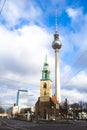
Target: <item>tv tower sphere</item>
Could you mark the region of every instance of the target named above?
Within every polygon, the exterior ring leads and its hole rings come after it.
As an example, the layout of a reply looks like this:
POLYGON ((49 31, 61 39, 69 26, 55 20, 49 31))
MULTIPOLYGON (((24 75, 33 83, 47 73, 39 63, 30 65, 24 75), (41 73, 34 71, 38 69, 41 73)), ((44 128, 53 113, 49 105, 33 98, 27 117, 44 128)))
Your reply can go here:
POLYGON ((60 49, 62 45, 61 41, 59 39, 59 35, 57 31, 56 31, 54 35, 54 40, 52 44, 52 48, 55 49, 60 49))

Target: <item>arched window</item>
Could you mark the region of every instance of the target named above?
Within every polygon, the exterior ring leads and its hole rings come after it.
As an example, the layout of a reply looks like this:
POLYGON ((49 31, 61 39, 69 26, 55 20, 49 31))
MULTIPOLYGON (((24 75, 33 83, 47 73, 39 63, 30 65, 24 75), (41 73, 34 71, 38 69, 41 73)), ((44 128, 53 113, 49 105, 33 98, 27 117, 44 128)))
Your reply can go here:
POLYGON ((45 82, 44 84, 44 88, 46 89, 47 88, 47 84, 45 82))
POLYGON ((46 75, 48 75, 46 71, 45 74, 45 78, 46 80, 48 76, 46 75))

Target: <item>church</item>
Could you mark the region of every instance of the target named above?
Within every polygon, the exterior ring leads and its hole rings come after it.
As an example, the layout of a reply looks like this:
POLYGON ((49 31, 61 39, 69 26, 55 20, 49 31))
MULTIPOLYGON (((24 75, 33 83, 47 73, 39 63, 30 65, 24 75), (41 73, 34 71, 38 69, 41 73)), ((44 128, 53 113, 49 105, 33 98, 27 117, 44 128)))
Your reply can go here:
POLYGON ((52 80, 50 78, 50 72, 49 65, 47 60, 47 56, 46 54, 45 61, 43 67, 42 73, 42 77, 40 81, 40 98, 39 96, 38 100, 35 105, 35 117, 38 119, 44 119, 49 120, 47 119, 52 119, 56 118, 57 115, 58 117, 59 109, 59 103, 56 97, 52 95, 52 80))

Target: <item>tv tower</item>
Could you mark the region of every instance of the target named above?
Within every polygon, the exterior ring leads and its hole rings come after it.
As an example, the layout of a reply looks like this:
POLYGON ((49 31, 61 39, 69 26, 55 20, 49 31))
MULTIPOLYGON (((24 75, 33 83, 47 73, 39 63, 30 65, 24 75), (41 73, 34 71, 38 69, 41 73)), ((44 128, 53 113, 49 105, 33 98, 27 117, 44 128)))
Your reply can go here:
POLYGON ((60 40, 59 41, 58 27, 57 17, 58 19, 57 15, 57 11, 56 13, 56 28, 54 36, 54 40, 52 44, 52 47, 55 51, 55 95, 57 99, 59 102, 60 103, 61 102, 60 89, 60 78, 59 65, 59 49, 61 48, 62 44, 60 40))

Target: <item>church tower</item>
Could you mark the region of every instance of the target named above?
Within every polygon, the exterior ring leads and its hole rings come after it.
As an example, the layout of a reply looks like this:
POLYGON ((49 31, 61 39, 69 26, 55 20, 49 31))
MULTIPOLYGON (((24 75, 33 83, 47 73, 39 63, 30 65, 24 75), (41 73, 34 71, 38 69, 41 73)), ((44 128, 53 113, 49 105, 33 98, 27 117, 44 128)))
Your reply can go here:
POLYGON ((52 82, 50 78, 50 72, 49 65, 47 60, 47 56, 46 54, 45 60, 42 71, 42 78, 40 80, 40 98, 39 96, 38 100, 35 105, 35 117, 38 119, 46 119, 46 120, 54 118, 58 113, 58 110, 56 108, 56 104, 58 104, 58 102, 55 96, 52 95, 52 82))
POLYGON ((41 102, 48 101, 49 101, 49 100, 52 96, 52 82, 50 78, 50 72, 49 65, 47 60, 47 56, 46 54, 45 61, 43 66, 42 75, 42 79, 40 81, 40 100, 41 102))

